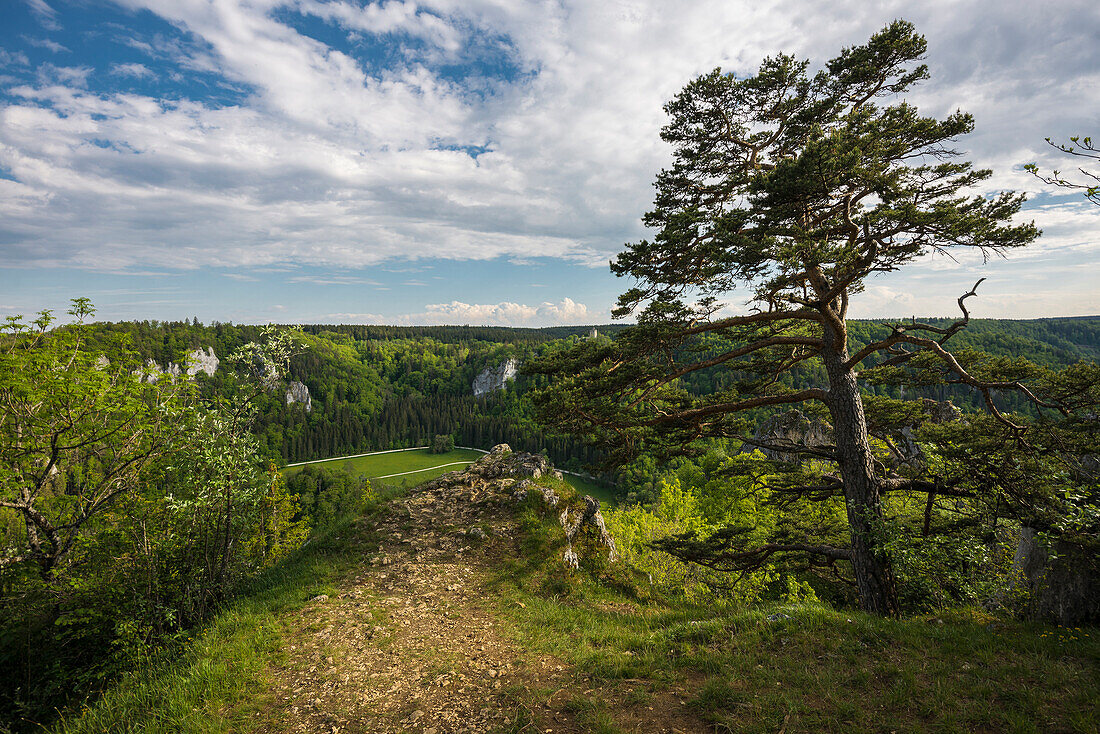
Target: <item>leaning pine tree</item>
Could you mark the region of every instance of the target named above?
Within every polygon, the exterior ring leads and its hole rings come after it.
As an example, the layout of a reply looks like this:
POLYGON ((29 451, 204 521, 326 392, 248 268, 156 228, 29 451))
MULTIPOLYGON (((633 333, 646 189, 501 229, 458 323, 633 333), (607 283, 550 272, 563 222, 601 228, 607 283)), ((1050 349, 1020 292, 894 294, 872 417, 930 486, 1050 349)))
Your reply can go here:
POLYGON ((602 436, 614 459, 652 445, 685 446, 711 437, 747 439, 750 416, 796 404, 824 406, 831 419, 836 445, 771 447, 823 461, 829 469, 812 477, 797 468, 773 488, 801 498, 844 497, 848 544, 782 539, 752 547, 739 547, 734 532, 708 544, 681 539, 661 546, 718 569, 745 570, 775 554, 800 554, 825 563, 848 563, 864 610, 884 615, 899 613, 898 595, 885 535, 883 496, 899 491, 953 492, 945 483, 901 474, 873 454, 865 403, 856 381, 862 369, 875 366, 890 377, 901 371, 920 380, 967 385, 983 394, 992 420, 1012 440, 1023 441, 1024 427, 995 406, 996 394, 1014 391, 1055 408, 1017 377, 991 374, 988 363, 976 371, 947 350, 946 343, 967 324, 966 294, 958 300, 963 315, 955 324, 889 323, 865 347, 850 347, 848 307, 872 274, 892 271, 921 256, 962 248, 989 255, 1030 244, 1039 234, 1033 224, 1012 224, 1024 198, 1013 193, 984 196, 966 195, 992 174, 961 160, 949 144, 973 128, 973 117, 960 111, 941 120, 924 116, 898 96, 929 75, 920 60, 927 45, 909 22, 895 21, 862 45, 844 50, 813 75, 806 62, 784 55, 765 60, 754 77, 740 79, 719 69, 693 80, 665 108, 671 119, 661 137, 674 146, 674 164, 657 176, 655 207, 643 219, 653 238, 630 244, 611 266, 616 275, 633 277, 638 284, 620 297, 617 318, 636 312, 638 323, 614 340, 592 340, 528 368, 554 377, 553 386, 537 397, 544 420, 564 430, 602 436), (680 377, 726 367, 737 381, 703 396, 684 391, 680 377), (720 298, 737 288, 749 289, 751 309, 745 315, 719 316, 720 298), (783 386, 792 371, 810 372, 823 366, 822 384, 801 389, 783 386))

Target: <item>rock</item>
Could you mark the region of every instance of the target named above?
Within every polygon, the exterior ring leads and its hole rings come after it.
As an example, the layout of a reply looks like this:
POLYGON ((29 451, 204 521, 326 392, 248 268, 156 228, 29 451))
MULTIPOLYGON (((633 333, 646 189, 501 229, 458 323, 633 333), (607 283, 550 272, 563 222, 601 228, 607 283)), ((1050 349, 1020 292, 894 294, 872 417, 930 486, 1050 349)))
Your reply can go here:
POLYGON ((207 347, 205 352, 201 348, 197 348, 188 353, 185 362, 187 366, 186 370, 187 376, 194 376, 201 372, 210 376, 214 375, 218 368, 220 361, 214 352, 213 347, 207 347))
POLYGON ((611 563, 617 560, 617 550, 613 539, 608 532, 600 510, 600 501, 587 494, 584 498, 585 509, 576 513, 575 519, 570 519, 570 508, 566 508, 559 518, 566 535, 567 547, 563 559, 567 567, 574 569, 579 569, 579 558, 572 545, 575 538, 582 528, 586 526, 592 526, 599 534, 599 541, 609 548, 608 559, 611 563))
POLYGON ((314 597, 309 600, 311 601, 320 603, 327 602, 329 599, 328 595, 322 594, 314 597))
POLYGON ((482 396, 495 391, 506 389, 506 382, 516 378, 519 364, 515 358, 510 358, 495 368, 487 368, 477 375, 472 385, 474 396, 482 396))
POLYGON ((1024 526, 1020 532, 1017 549, 1013 561, 1013 574, 1017 588, 1023 588, 1028 594, 1029 610, 1032 616, 1065 626, 1100 623, 1100 560, 1095 552, 1065 541, 1057 541, 1054 545, 1054 558, 1040 542, 1036 529, 1024 526))
POLYGON ((541 492, 544 503, 548 505, 551 508, 556 508, 561 500, 552 488, 538 486, 534 488, 541 492))
MULTIPOLYGON (((422 485, 420 491, 422 495, 462 491, 470 500, 488 493, 497 497, 508 496, 517 502, 527 499, 537 490, 547 507, 556 508, 563 502, 552 488, 536 485, 532 478, 554 475, 555 471, 544 455, 512 451, 508 444, 498 444, 487 454, 462 471, 451 472, 422 485)), ((618 559, 616 546, 607 529, 601 513, 599 501, 590 496, 584 496, 584 510, 565 508, 560 517, 568 543, 565 558, 566 566, 579 568, 579 557, 573 547, 573 541, 583 528, 591 527, 597 535, 597 541, 609 548, 608 559, 613 562, 618 559)), ((469 536, 472 532, 468 531, 464 535, 469 536)))
POLYGON ((169 362, 166 368, 162 368, 154 359, 147 359, 144 370, 146 382, 153 384, 164 375, 168 375, 172 380, 185 374, 189 377, 193 377, 201 372, 208 375, 214 375, 220 363, 211 346, 205 349, 197 348, 188 353, 184 361, 186 368, 182 368, 174 362, 169 362))
POLYGON ((751 440, 746 440, 741 452, 748 453, 758 449, 770 459, 780 461, 798 461, 799 454, 783 449, 801 447, 821 448, 831 446, 834 442, 832 427, 825 421, 809 418, 796 409, 774 415, 763 421, 757 428, 751 440))
POLYGON ((312 403, 310 394, 308 388, 304 383, 297 381, 293 381, 288 384, 288 389, 285 396, 285 401, 288 406, 294 403, 300 403, 304 405, 304 408, 307 413, 311 412, 312 403))
POLYGON ((144 381, 150 384, 154 384, 164 376, 167 376, 173 381, 183 373, 178 364, 170 362, 166 368, 162 369, 156 361, 152 359, 147 359, 145 364, 144 373, 144 381))

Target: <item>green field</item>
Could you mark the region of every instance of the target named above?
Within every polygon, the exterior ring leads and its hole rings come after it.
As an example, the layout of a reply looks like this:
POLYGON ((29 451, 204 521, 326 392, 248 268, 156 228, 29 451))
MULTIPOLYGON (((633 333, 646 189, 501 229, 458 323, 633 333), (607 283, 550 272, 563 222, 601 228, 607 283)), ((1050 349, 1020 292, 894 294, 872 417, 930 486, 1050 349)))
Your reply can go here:
MULTIPOLYGON (((425 448, 344 459, 336 459, 314 462, 309 464, 335 469, 345 468, 354 475, 365 476, 371 479, 379 479, 386 484, 411 487, 438 477, 447 472, 462 469, 485 454, 474 450, 458 449, 442 454, 432 454, 425 448)), ((615 504, 613 490, 580 477, 564 475, 564 479, 581 494, 589 494, 598 499, 604 504, 615 504)), ((289 476, 301 470, 302 465, 286 468, 285 474, 289 476)))
MULTIPOLYGON (((447 472, 461 469, 484 454, 472 450, 458 449, 442 454, 431 454, 427 448, 343 459, 335 459, 310 463, 312 465, 335 469, 345 469, 354 475, 365 476, 372 479, 389 476, 389 484, 400 484, 403 479, 411 486, 437 477, 447 472), (395 474, 404 474, 404 476, 390 477, 395 474)), ((298 472, 302 467, 297 466, 286 469, 288 475, 298 472)))
POLYGON ((568 474, 564 474, 562 478, 582 495, 588 494, 599 500, 602 505, 616 505, 618 500, 615 495, 613 488, 600 485, 590 480, 568 474))

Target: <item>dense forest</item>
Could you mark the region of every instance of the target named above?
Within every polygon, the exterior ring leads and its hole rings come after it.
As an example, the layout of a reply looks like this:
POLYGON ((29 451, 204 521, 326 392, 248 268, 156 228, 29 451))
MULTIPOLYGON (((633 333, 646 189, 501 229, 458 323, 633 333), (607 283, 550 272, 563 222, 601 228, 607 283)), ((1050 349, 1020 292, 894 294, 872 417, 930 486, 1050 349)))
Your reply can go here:
MULTIPOLYGON (((581 440, 546 430, 534 421, 526 394, 546 378, 521 374, 511 390, 477 398, 470 387, 477 373, 513 357, 522 362, 586 339, 592 327, 522 329, 499 327, 408 327, 304 325, 297 353, 291 358, 288 377, 308 386, 313 410, 307 413, 300 404, 286 405, 282 389, 267 393, 257 401, 260 413, 255 425, 264 455, 281 464, 362 452, 427 444, 433 435, 453 434, 458 445, 486 448, 503 441, 525 451, 546 451, 559 466, 577 471, 595 463, 601 455, 581 440)), ((1100 355, 1100 317, 1024 320, 975 319, 952 342, 958 347, 1006 357, 1023 357, 1043 366, 1058 368, 1100 355)), ((203 325, 196 320, 173 322, 128 322, 95 324, 96 339, 127 337, 140 357, 162 365, 183 363, 189 350, 210 347, 221 357, 258 338, 260 327, 217 323, 203 325)), ((915 390, 902 387, 863 385, 868 393, 895 397, 926 397, 951 400, 961 407, 979 409, 977 398, 968 390, 939 386, 915 390)), ((684 377, 684 388, 701 396, 729 386, 740 377, 736 372, 715 368, 684 377)), ((854 349, 888 332, 882 321, 850 321, 854 349)), ((798 388, 823 383, 822 368, 799 367, 782 378, 789 387, 798 388)), ((221 370, 212 377, 198 376, 205 390, 226 395, 236 392, 235 377, 221 370)), ((596 326, 601 338, 615 335, 623 325, 596 326)), ((1012 409, 1028 409, 1015 395, 1002 398, 1012 409)), ((946 325, 948 319, 929 319, 928 323, 946 325)))
MULTIPOLYGON (((372 491, 362 479, 321 469, 303 474, 288 487, 272 467, 316 458, 428 444, 443 434, 459 445, 486 448, 505 441, 518 450, 545 452, 560 468, 584 470, 604 462, 599 478, 615 486, 624 503, 607 517, 628 558, 670 594, 743 599, 816 598, 844 606, 852 601, 845 585, 776 563, 733 588, 718 574, 658 558, 651 544, 670 533, 708 530, 751 519, 757 528, 823 522, 762 501, 754 488, 733 476, 746 469, 737 441, 710 441, 697 455, 665 460, 648 453, 614 467, 587 437, 552 430, 537 420, 532 397, 549 386, 546 375, 521 373, 503 389, 475 398, 471 385, 478 373, 512 359, 527 365, 582 344, 616 339, 621 327, 602 327, 593 341, 590 327, 546 330, 457 327, 312 326, 287 329, 193 321, 87 323, 46 331, 23 328, 6 336, 7 383, 10 398, 38 415, 9 415, 8 429, 39 425, 59 436, 70 430, 56 420, 85 400, 92 406, 80 426, 89 436, 74 445, 74 466, 56 477, 36 457, 49 455, 49 431, 30 453, 13 438, 12 468, 37 480, 55 516, 46 526, 52 535, 24 556, 12 555, 25 539, 14 501, 0 529, 6 544, 0 601, 13 624, 0 629, 0 655, 14 693, 0 701, 8 717, 21 710, 36 714, 92 691, 156 647, 182 639, 255 571, 269 567, 310 537, 357 513, 372 491), (156 378, 171 363, 185 367, 188 353, 194 349, 212 349, 221 361, 214 374, 156 378), (308 386, 312 409, 284 397, 293 380, 308 386)), ((1057 368, 1095 356, 1100 345, 1100 317, 1027 321, 976 320, 956 341, 968 348, 1057 368)), ((970 570, 961 591, 926 587, 927 565, 903 566, 915 610, 975 597, 989 563, 950 556, 970 570)), ((688 393, 703 394, 737 382, 738 373, 717 368, 696 372, 681 384, 688 393)), ((852 322, 853 343, 874 339, 884 328, 870 322, 852 322)), ((973 404, 939 385, 916 390, 972 410, 973 404)), ((797 370, 785 378, 793 388, 821 380, 813 370, 797 370)), ((867 400, 896 393, 867 385, 867 400)))

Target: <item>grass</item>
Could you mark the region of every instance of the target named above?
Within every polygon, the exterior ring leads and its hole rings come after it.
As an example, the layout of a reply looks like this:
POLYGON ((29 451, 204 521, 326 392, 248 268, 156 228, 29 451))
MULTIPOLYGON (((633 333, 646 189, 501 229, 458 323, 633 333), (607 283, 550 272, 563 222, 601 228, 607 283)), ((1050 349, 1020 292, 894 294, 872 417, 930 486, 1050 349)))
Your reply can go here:
MULTIPOLYGON (((404 474, 384 480, 386 484, 411 487, 438 477, 447 472, 462 469, 485 454, 472 450, 458 449, 442 454, 432 454, 426 448, 345 459, 337 459, 315 462, 309 464, 336 469, 345 469, 354 475, 376 478, 396 474, 404 474)), ((614 505, 617 501, 613 490, 581 477, 564 475, 565 482, 582 494, 590 494, 605 504, 614 505)), ((284 469, 284 475, 289 476, 301 470, 301 465, 284 469)))
MULTIPOLYGON (((417 484, 437 477, 446 472, 460 469, 484 455, 478 451, 458 449, 442 454, 432 454, 427 448, 346 459, 336 459, 311 463, 311 465, 335 469, 345 469, 352 474, 374 478, 407 472, 417 472, 406 476, 410 484, 417 484), (455 465, 443 467, 448 464, 455 465)), ((302 467, 290 467, 284 471, 288 476, 300 471, 302 467)))
POLYGON ((590 688, 609 692, 576 703, 594 729, 610 727, 614 713, 650 696, 674 708, 680 701, 716 731, 789 733, 828 731, 883 732, 1100 732, 1100 629, 1068 629, 1001 619, 970 609, 900 620, 814 606, 747 608, 721 604, 690 604, 653 596, 647 583, 597 561, 587 573, 569 574, 561 567, 559 542, 551 518, 540 518, 533 504, 527 510, 523 553, 501 562, 496 583, 501 616, 520 645, 571 661, 590 682, 590 688))
MULTIPOLYGON (((362 545, 375 540, 360 522, 346 521, 327 535, 312 540, 302 549, 246 586, 207 626, 179 648, 163 651, 160 656, 114 683, 94 705, 63 714, 52 730, 60 734, 88 734, 106 732, 140 732, 144 734, 204 734, 248 729, 271 703, 267 699, 267 669, 285 659, 285 631, 278 617, 301 606, 318 594, 334 594, 338 580, 363 564, 362 545)), ((368 517, 384 512, 393 494, 377 497, 368 512, 368 517)))
POLYGON ((613 488, 603 486, 582 477, 573 476, 568 474, 563 474, 564 481, 576 490, 581 495, 588 494, 600 500, 602 504, 614 506, 618 503, 618 499, 613 488))
MULTIPOLYGON (((688 717, 716 732, 779 732, 1100 732, 1100 630, 1063 628, 1001 619, 973 610, 957 610, 898 621, 818 606, 747 608, 724 603, 693 604, 660 596, 641 578, 579 540, 583 572, 567 573, 561 563, 562 537, 558 520, 533 497, 521 509, 520 552, 493 555, 493 603, 500 628, 532 655, 551 655, 573 666, 579 684, 568 700, 567 711, 590 732, 640 731, 664 715, 661 725, 688 717)), ((369 534, 369 518, 311 543, 282 565, 259 578, 187 645, 116 684, 92 708, 65 716, 54 730, 66 734, 107 731, 201 733, 250 730, 278 705, 270 697, 266 671, 284 661, 287 631, 278 620, 319 593, 333 593, 340 579, 363 564, 363 548, 378 541, 369 534)), ((530 731, 535 703, 549 694, 516 690, 511 700, 515 713, 503 731, 530 731)), ((381 499, 371 509, 373 516, 389 511, 381 499)), ((564 484, 550 482, 561 493, 564 484)))

